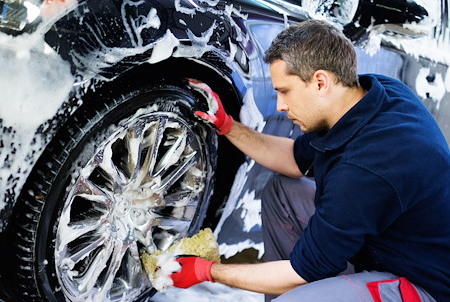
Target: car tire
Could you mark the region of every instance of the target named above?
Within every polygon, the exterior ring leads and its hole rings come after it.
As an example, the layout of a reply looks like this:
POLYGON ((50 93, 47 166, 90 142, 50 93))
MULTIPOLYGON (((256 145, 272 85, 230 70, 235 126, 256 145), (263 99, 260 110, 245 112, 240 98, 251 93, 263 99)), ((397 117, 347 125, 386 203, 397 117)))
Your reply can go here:
POLYGON ((217 134, 192 114, 192 108, 200 105, 201 101, 186 87, 166 83, 133 89, 114 96, 109 88, 96 93, 84 102, 46 148, 34 168, 19 197, 10 226, 10 271, 18 301, 142 301, 154 291, 141 265, 139 256, 142 251, 152 252, 157 249, 165 249, 178 239, 196 233, 202 225, 213 190, 217 151, 217 134))

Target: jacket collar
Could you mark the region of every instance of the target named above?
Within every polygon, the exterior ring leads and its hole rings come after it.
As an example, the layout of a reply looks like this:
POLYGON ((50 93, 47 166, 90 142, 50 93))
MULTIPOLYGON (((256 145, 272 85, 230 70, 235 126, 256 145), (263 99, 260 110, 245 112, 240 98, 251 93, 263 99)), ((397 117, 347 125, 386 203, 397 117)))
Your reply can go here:
POLYGON ((330 151, 340 148, 353 138, 356 133, 362 129, 374 116, 380 109, 384 98, 385 92, 384 88, 374 75, 361 75, 359 79, 361 86, 368 91, 366 95, 341 118, 330 130, 311 141, 311 146, 321 152, 330 151))

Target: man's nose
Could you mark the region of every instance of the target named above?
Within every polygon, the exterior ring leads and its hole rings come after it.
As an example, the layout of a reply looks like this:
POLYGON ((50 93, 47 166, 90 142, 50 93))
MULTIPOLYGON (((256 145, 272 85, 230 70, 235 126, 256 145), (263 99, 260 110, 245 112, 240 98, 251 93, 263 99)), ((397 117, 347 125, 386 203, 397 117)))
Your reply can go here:
POLYGON ((279 97, 277 99, 277 111, 280 112, 284 112, 288 110, 288 106, 283 102, 282 103, 282 99, 281 101, 279 97))

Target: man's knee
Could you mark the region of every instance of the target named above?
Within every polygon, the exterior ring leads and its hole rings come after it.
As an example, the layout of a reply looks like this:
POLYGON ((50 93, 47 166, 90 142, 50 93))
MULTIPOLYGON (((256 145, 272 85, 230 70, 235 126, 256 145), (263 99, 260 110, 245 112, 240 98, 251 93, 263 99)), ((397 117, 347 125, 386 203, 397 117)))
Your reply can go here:
POLYGON ((364 288, 366 283, 358 282, 354 282, 346 276, 339 276, 335 277, 319 280, 296 288, 271 301, 276 302, 312 301, 317 302, 350 302, 373 301, 369 291, 364 288))
MULTIPOLYGON (((379 283, 382 285, 379 289, 379 293, 380 297, 384 297, 386 301, 403 301, 402 297, 403 293, 401 287, 397 285, 400 281, 399 277, 390 273, 373 271, 369 272, 365 271, 360 273, 338 276, 320 280, 298 287, 271 301, 276 302, 311 301, 320 302, 352 302, 373 301, 373 297, 368 285, 370 283, 379 283)), ((420 296, 420 300, 425 302, 436 302, 433 298, 421 288, 414 286, 414 290, 420 296)))
POLYGON ((269 179, 262 193, 262 200, 263 198, 263 201, 266 196, 274 194, 274 192, 280 191, 279 190, 281 186, 282 180, 282 179, 286 177, 280 174, 276 173, 269 179))
POLYGON ((298 179, 285 176, 281 174, 275 173, 268 182, 262 194, 262 199, 270 198, 271 200, 274 195, 278 195, 281 193, 288 196, 295 192, 295 194, 302 193, 306 196, 313 198, 315 193, 315 182, 309 178, 303 177, 298 179))

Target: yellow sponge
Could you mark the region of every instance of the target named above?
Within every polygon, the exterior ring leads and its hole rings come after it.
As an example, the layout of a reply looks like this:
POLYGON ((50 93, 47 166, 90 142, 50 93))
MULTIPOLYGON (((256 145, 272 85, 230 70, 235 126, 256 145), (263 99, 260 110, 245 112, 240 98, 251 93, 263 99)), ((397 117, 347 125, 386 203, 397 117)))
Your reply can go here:
POLYGON ((184 238, 175 243, 165 251, 158 250, 150 254, 146 253, 141 253, 141 259, 145 269, 151 280, 158 278, 158 272, 162 263, 167 263, 167 261, 162 259, 172 258, 173 259, 180 255, 188 255, 199 256, 208 260, 214 260, 220 262, 219 246, 210 228, 207 228, 202 230, 197 234, 191 237, 184 238))

